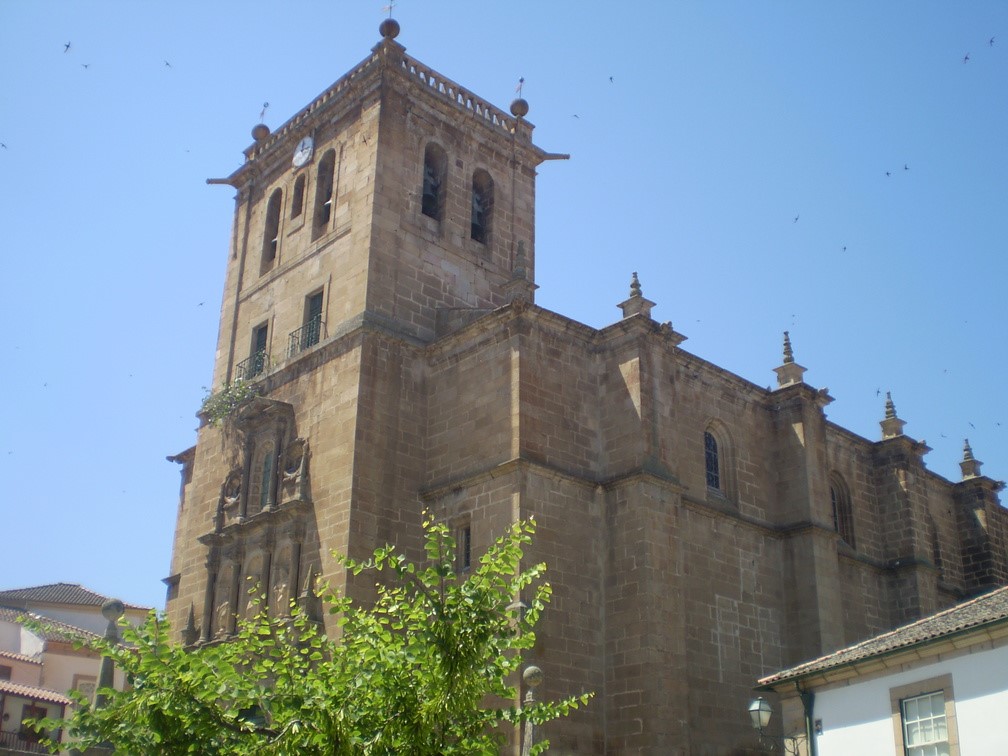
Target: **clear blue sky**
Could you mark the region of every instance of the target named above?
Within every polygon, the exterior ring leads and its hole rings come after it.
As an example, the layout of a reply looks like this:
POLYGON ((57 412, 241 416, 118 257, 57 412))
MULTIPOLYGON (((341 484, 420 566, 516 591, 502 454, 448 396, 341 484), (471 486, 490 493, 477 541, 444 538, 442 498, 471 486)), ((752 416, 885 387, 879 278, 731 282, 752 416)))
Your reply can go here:
MULTIPOLYGON (((1008 2, 966 2, 442 2, 402 0, 394 10, 408 54, 504 108, 522 75, 538 145, 573 158, 540 167, 537 207, 538 304, 596 327, 613 322, 636 269, 657 317, 689 337, 683 348, 763 386, 781 360, 781 333, 788 328, 808 383, 831 390, 828 418, 872 440, 878 439, 885 391, 890 389, 907 433, 930 444, 929 468, 955 480, 965 436, 993 478, 1008 478, 1008 400, 1005 395, 1008 253, 1008 2)), ((202 388, 210 383, 233 206, 233 189, 204 184, 237 168, 265 101, 266 123, 274 129, 361 59, 377 41, 382 2, 65 2, 5 0, 0 6, 0 205, 3 237, 2 316, 7 333, 0 413, 0 588, 70 580, 135 603, 162 606, 177 504, 178 468, 164 458, 193 445, 202 388)))

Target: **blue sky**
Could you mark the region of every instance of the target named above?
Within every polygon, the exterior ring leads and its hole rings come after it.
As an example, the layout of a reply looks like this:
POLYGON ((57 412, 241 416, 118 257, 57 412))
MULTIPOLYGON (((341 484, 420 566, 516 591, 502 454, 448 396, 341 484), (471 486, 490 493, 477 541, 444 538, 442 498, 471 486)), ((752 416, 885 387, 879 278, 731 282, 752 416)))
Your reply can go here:
MULTIPOLYGON (((834 395, 827 417, 874 441, 888 389, 910 436, 929 442, 928 468, 955 481, 966 436, 991 478, 1008 478, 1006 235, 1008 226, 1008 2, 532 2, 486 3, 401 0, 394 11, 408 53, 495 104, 507 108, 521 75, 538 145, 573 157, 540 167, 537 204, 537 303, 598 328, 614 321, 636 269, 647 297, 659 303, 652 314, 688 337, 683 348, 762 386, 772 384, 786 328, 809 383, 834 395)), ((233 189, 204 183, 235 170, 266 101, 265 122, 274 129, 365 56, 377 41, 382 2, 60 2, 6 0, 0 10, 0 215, 4 232, 1 307, 7 332, 0 429, 1 588, 69 580, 141 605, 163 606, 178 492, 178 468, 164 459, 194 444, 197 411, 211 373, 233 206, 233 189)))

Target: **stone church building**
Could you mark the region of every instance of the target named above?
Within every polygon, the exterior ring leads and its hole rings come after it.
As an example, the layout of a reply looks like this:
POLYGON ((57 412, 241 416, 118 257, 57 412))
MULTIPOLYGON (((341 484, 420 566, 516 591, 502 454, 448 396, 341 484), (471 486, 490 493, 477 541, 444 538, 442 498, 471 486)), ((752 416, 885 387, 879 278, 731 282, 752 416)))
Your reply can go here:
POLYGON ((524 99, 503 111, 406 54, 390 18, 370 55, 274 132, 257 125, 243 165, 221 182, 237 190, 213 379, 215 388, 245 380, 258 391, 225 425, 202 422, 195 446, 175 456, 184 477, 166 605, 174 627, 191 644, 231 634, 250 577, 269 587, 270 610, 280 612, 318 575, 352 596, 367 596, 371 578, 346 576, 331 551, 362 558, 387 541, 418 554, 423 509, 451 524, 459 538, 461 571, 512 521, 534 516, 539 527, 528 559, 546 562, 555 595, 541 622, 533 661, 545 671, 544 697, 595 691, 590 706, 547 727, 554 751, 602 754, 728 754, 757 748, 746 708, 757 678, 896 626, 1008 581, 1008 515, 998 499, 1002 484, 985 476, 966 444, 960 481, 948 481, 924 467, 925 445, 906 435, 891 399, 885 404, 879 441, 866 439, 826 420, 829 393, 805 383, 785 333, 776 389, 767 390, 682 349, 683 335, 655 320, 635 274, 619 320, 599 330, 535 305, 535 182, 538 165, 560 157, 535 146, 524 99))

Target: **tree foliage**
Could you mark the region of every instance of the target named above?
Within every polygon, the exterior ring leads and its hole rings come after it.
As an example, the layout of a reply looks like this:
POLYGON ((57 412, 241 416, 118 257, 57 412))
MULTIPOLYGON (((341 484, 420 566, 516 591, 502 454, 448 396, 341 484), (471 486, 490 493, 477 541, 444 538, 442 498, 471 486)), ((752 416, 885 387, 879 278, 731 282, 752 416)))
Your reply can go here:
POLYGON ((534 530, 533 522, 518 522, 488 550, 467 576, 457 576, 454 567, 455 544, 445 525, 429 521, 424 524, 426 559, 418 565, 390 547, 379 548, 366 562, 343 558, 347 570, 355 574, 374 572, 378 578, 376 602, 363 607, 321 585, 318 592, 337 619, 341 637, 333 639, 293 602, 290 618, 271 618, 264 612, 242 623, 229 641, 187 649, 170 641, 166 621, 153 613, 138 629, 123 624, 124 646, 96 640, 95 647, 125 671, 131 690, 105 690, 107 705, 97 710, 80 697, 68 721, 44 721, 45 728, 63 726, 77 749, 104 744, 126 753, 417 755, 498 753, 507 730, 525 721, 540 725, 588 702, 589 694, 554 702, 536 702, 519 708, 515 683, 523 652, 534 647, 534 626, 551 594, 548 584, 539 580, 546 566, 521 567, 522 551, 534 530), (529 606, 519 608, 517 597, 524 596, 529 606))

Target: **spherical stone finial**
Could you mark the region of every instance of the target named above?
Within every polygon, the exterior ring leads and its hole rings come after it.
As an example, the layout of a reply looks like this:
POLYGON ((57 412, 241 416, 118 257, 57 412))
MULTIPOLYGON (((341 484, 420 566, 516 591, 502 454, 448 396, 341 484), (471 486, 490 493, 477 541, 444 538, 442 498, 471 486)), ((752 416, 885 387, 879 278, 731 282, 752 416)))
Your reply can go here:
POLYGON ((400 31, 400 25, 396 20, 390 17, 383 20, 379 27, 379 32, 382 37, 386 39, 393 39, 397 37, 400 31))
POLYGON ((101 610, 103 617, 110 622, 115 622, 124 614, 125 610, 123 602, 117 599, 110 599, 103 604, 101 610))
POLYGON ((529 111, 529 103, 523 98, 519 97, 512 101, 510 105, 510 113, 516 117, 521 118, 527 115, 529 111))
POLYGON ((544 673, 538 666, 530 665, 523 672, 523 679, 527 686, 531 688, 537 688, 543 681, 544 677, 544 673))
POLYGON ((269 127, 263 123, 259 123, 253 127, 251 134, 256 142, 262 142, 271 134, 269 127))

